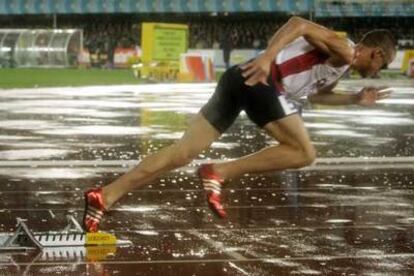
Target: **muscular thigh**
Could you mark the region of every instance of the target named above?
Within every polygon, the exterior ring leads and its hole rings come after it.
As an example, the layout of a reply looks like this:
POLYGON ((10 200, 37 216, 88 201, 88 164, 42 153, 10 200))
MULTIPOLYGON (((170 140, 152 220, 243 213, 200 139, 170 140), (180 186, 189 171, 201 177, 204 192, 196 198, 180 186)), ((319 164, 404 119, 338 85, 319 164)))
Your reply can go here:
POLYGON ((292 115, 282 119, 273 121, 266 124, 264 128, 267 132, 271 136, 280 143, 287 144, 304 149, 313 149, 309 135, 304 125, 302 118, 297 114, 292 115))

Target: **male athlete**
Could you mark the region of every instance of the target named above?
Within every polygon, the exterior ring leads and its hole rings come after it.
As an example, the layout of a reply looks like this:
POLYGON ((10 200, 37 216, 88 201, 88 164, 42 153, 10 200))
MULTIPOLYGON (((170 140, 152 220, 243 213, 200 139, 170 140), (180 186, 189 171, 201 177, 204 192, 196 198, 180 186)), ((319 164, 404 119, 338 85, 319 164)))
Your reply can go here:
POLYGON ((313 103, 336 105, 358 104, 365 106, 375 105, 376 101, 388 97, 390 92, 382 92, 377 88, 365 88, 356 94, 337 94, 332 91, 344 73, 351 68, 357 71, 364 77, 372 76, 388 65, 395 58, 395 40, 387 30, 378 30, 367 33, 358 44, 354 45, 350 40, 340 37, 334 32, 324 27, 298 17, 293 17, 272 36, 266 50, 256 58, 243 65, 229 68, 222 76, 213 95, 207 103, 192 120, 182 138, 171 145, 145 158, 134 168, 107 186, 88 190, 85 194, 85 210, 83 225, 86 231, 97 231, 104 212, 130 190, 143 186, 164 173, 189 163, 202 151, 209 147, 234 122, 241 110, 245 111, 250 119, 277 141, 278 145, 267 147, 257 152, 238 159, 221 163, 204 164, 197 170, 205 191, 209 208, 220 218, 226 218, 226 212, 222 205, 221 190, 226 179, 236 177, 246 173, 256 173, 302 167, 311 164, 315 159, 315 151, 301 117, 295 109, 290 106, 287 100, 305 96, 313 103))

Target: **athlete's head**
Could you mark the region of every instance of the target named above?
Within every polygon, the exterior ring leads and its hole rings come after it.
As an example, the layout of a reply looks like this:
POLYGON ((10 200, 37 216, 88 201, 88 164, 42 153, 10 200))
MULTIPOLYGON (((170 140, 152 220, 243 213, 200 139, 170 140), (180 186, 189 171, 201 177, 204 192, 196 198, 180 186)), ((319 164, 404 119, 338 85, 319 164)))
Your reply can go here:
POLYGON ((355 50, 355 55, 352 67, 359 72, 362 77, 367 77, 372 76, 379 72, 380 70, 385 68, 394 60, 396 53, 396 41, 391 32, 387 30, 379 29, 368 32, 364 35, 360 42, 356 45, 355 50))

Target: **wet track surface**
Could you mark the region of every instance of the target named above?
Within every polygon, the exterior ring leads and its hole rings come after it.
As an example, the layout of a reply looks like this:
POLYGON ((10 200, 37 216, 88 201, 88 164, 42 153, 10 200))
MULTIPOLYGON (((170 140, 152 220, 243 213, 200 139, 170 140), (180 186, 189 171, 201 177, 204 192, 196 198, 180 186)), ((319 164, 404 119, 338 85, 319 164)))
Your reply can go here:
MULTIPOLYGON (((414 169, 413 145, 414 131, 414 83, 410 81, 393 82, 394 95, 373 108, 306 106, 303 116, 319 155, 316 164, 305 169, 246 176, 230 180, 225 187, 224 193, 229 219, 224 221, 213 218, 206 207, 201 186, 194 173, 198 163, 242 156, 274 143, 242 114, 233 127, 189 166, 172 172, 140 189, 132 191, 113 207, 105 218, 101 229, 113 232, 118 238, 131 240, 134 244, 129 247, 60 248, 23 252, 0 252, 0 275, 269 275, 414 275, 414 169)), ((65 227, 65 216, 69 213, 81 220, 83 204, 82 191, 89 187, 109 183, 145 156, 171 143, 182 135, 188 121, 208 99, 214 88, 214 84, 183 85, 159 85, 120 86, 25 90, 0 90, 0 232, 14 232, 17 217, 28 218, 31 229, 38 231, 56 230, 65 227)), ((386 80, 367 81, 344 81, 341 86, 355 90, 367 84, 388 84, 386 80)))

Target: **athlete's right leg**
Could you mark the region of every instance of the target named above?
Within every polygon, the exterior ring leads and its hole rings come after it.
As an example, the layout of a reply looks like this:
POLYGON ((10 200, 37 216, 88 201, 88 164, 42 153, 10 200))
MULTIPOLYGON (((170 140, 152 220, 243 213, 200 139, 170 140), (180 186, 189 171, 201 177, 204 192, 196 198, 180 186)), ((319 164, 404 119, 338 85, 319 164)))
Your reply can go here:
POLYGON ((257 152, 251 154, 231 161, 214 164, 213 170, 224 179, 238 177, 246 173, 259 173, 273 171, 277 171, 294 168, 300 168, 311 164, 315 161, 316 154, 315 150, 301 117, 297 114, 293 114, 284 118, 266 123, 262 128, 279 143, 276 145, 267 147, 257 152))
POLYGON ((276 87, 262 84, 244 88, 243 99, 243 106, 249 118, 260 127, 268 131, 268 133, 278 141, 279 145, 269 147, 257 152, 235 160, 215 164, 200 169, 204 175, 203 180, 205 188, 209 189, 207 195, 214 194, 214 197, 208 197, 208 203, 213 212, 222 218, 227 217, 221 201, 221 190, 224 183, 225 179, 239 176, 245 173, 255 173, 301 167, 311 163, 315 157, 314 150, 305 127, 300 116, 296 114, 297 110, 289 105, 284 96, 280 94, 276 87))
POLYGON ((201 171, 205 174, 205 186, 215 194, 214 198, 208 197, 208 203, 212 211, 220 218, 225 218, 227 215, 222 203, 221 194, 222 187, 226 179, 238 177, 246 173, 259 173, 273 171, 278 171, 291 168, 299 168, 311 164, 314 160, 316 155, 315 151, 301 117, 297 114, 293 114, 284 118, 266 123, 263 127, 278 143, 278 145, 267 147, 259 151, 243 157, 234 160, 212 164, 208 167, 201 167, 201 171))

